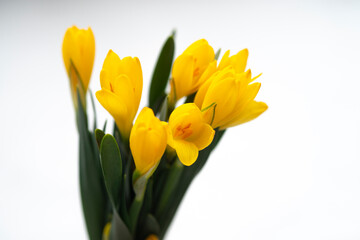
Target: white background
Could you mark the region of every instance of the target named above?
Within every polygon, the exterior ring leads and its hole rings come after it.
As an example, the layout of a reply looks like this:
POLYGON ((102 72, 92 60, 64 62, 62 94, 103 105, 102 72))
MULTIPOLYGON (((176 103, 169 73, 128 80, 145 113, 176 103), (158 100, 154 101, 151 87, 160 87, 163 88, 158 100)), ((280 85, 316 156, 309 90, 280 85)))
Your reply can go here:
MULTIPOLYGON (((96 57, 90 87, 95 91, 100 89, 99 74, 104 58, 110 48, 121 56, 138 56, 142 64, 144 79, 144 89, 141 107, 147 103, 147 90, 154 65, 163 42, 173 29, 177 28, 176 45, 177 56, 195 40, 205 37, 215 49, 231 50, 233 54, 246 47, 250 50, 249 65, 254 74, 264 73, 258 80, 263 84, 257 99, 269 104, 269 110, 256 120, 229 130, 203 170, 193 183, 186 196, 168 234, 166 239, 240 239, 245 240, 284 239, 345 240, 360 239, 360 80, 360 2, 356 1, 184 1, 120 1, 114 2, 68 1, 0 1, 0 8, 0 208, 0 239, 87 239, 81 209, 78 182, 78 141, 68 81, 62 60, 61 46, 65 30, 74 24, 82 28, 92 26, 96 41, 96 57)), ((111 116, 97 103, 98 116, 101 123, 111 116)))

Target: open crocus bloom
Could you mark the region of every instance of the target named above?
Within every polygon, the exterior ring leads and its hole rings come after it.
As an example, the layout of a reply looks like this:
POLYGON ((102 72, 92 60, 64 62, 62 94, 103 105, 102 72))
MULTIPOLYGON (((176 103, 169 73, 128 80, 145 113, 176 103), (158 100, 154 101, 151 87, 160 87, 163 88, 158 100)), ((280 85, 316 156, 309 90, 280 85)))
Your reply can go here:
POLYGON ((169 120, 168 129, 168 143, 171 147, 175 149, 179 159, 184 165, 189 166, 193 164, 197 159, 199 150, 206 148, 212 142, 215 132, 210 125, 205 122, 201 113, 198 107, 193 103, 187 103, 189 104, 184 104, 175 109, 170 116, 169 120))
POLYGON ((236 73, 235 69, 230 65, 222 70, 218 71, 209 78, 207 82, 201 87, 196 96, 194 101, 198 107, 204 110, 203 112, 205 120, 214 128, 219 128, 222 130, 231 127, 253 120, 261 114, 267 109, 267 105, 262 102, 258 102, 254 100, 260 88, 261 84, 259 83, 251 83, 253 79, 251 79, 251 71, 236 73))

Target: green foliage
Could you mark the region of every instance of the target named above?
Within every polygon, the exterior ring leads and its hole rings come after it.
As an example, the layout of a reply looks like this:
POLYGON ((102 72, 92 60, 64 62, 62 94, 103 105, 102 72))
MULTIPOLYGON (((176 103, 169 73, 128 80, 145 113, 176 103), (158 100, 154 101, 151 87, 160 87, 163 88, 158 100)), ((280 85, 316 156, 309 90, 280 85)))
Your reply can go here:
MULTIPOLYGON (((106 217, 106 209, 107 199, 101 172, 99 154, 97 144, 94 135, 89 132, 88 127, 87 117, 82 104, 79 104, 77 114, 77 123, 79 134, 79 165, 80 185, 81 197, 84 215, 87 228, 90 239, 95 240, 101 239, 106 217)), ((80 96, 78 92, 78 102, 80 102, 80 96)))
POLYGON ((161 51, 156 65, 153 74, 150 87, 149 96, 149 107, 152 108, 155 114, 159 111, 162 103, 166 96, 165 91, 168 82, 173 61, 174 51, 175 51, 174 32, 166 41, 161 51))
POLYGON ((101 163, 102 170, 106 188, 110 199, 112 204, 113 208, 117 210, 119 206, 120 194, 122 189, 121 186, 123 173, 122 168, 122 162, 120 152, 116 141, 112 135, 108 134, 102 138, 100 149, 101 163))

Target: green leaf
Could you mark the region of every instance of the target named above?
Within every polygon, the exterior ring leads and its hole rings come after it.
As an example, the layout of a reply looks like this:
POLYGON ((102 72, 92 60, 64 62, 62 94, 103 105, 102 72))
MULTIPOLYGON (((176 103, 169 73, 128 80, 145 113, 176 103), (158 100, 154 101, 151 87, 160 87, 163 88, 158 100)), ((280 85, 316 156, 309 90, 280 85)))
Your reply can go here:
POLYGON ((156 219, 153 215, 149 214, 147 214, 144 218, 144 219, 141 223, 141 228, 137 234, 136 239, 147 239, 145 238, 152 234, 159 236, 161 229, 160 231, 160 226, 156 219))
MULTIPOLYGON (((90 240, 96 240, 101 239, 104 226, 106 222, 105 221, 107 216, 106 207, 108 199, 107 198, 104 183, 102 178, 99 155, 98 149, 94 135, 88 131, 88 126, 87 117, 82 104, 79 104, 77 114, 77 122, 79 134, 79 162, 80 188, 82 205, 86 224, 90 240)), ((79 92, 78 91, 77 96, 79 102, 81 101, 79 92)))
POLYGON ((122 168, 122 162, 120 152, 116 141, 114 137, 110 134, 106 134, 101 141, 100 152, 101 165, 106 187, 109 197, 114 209, 118 209, 119 205, 119 201, 120 193, 122 189, 121 187, 121 183, 123 175, 122 168))
POLYGON ((215 60, 218 60, 219 57, 221 52, 221 48, 219 48, 215 55, 215 60))
POLYGON ((110 240, 133 240, 132 236, 129 230, 120 217, 116 211, 113 211, 113 215, 110 232, 110 240))
POLYGON ((107 123, 107 119, 104 124, 103 129, 102 131, 105 132, 106 131, 107 123))
POLYGON ((95 136, 98 147, 100 148, 101 142, 102 140, 105 135, 105 134, 102 130, 98 129, 96 129, 95 132, 95 136))
POLYGON ((159 111, 160 106, 166 96, 165 91, 168 82, 173 61, 174 52, 175 48, 174 35, 170 35, 166 41, 161 51, 156 65, 154 71, 151 82, 149 96, 149 105, 153 110, 155 114, 159 111))
POLYGON ((93 112, 94 116, 93 130, 94 132, 97 127, 97 118, 95 104, 92 91, 89 89, 89 92, 92 105, 93 112))

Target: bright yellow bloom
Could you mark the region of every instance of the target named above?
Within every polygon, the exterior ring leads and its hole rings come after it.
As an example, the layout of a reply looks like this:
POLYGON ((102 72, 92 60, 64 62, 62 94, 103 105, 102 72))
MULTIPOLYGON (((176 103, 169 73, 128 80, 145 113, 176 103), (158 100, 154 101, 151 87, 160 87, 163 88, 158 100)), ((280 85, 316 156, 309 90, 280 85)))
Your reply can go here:
POLYGON ((123 138, 128 139, 132 125, 134 119, 138 109, 141 97, 143 82, 142 71, 139 59, 136 57, 126 57, 121 60, 117 54, 110 50, 105 59, 100 75, 101 90, 96 93, 96 97, 101 104, 114 118, 123 138))
POLYGON ((203 113, 206 120, 214 129, 219 127, 221 130, 247 122, 253 120, 261 114, 268 108, 266 103, 254 101, 261 85, 260 83, 251 83, 253 79, 251 79, 251 72, 249 69, 247 72, 237 73, 231 65, 212 75, 204 85, 200 88, 194 101, 199 108, 206 109, 203 113))
POLYGON ((202 76, 209 66, 210 63, 214 62, 212 68, 216 67, 216 62, 214 59, 215 54, 213 49, 204 38, 195 42, 188 47, 174 62, 172 71, 171 88, 170 96, 169 97, 172 104, 175 104, 177 100, 185 96, 187 96, 197 91, 200 86, 206 79, 206 78, 202 76))
POLYGON ((144 107, 138 116, 134 125, 131 131, 130 138, 130 147, 134 160, 137 172, 138 170, 142 176, 150 170, 155 170, 155 169, 165 150, 167 145, 167 134, 165 124, 155 117, 153 112, 149 107, 144 107))
POLYGON ((85 103, 85 94, 88 88, 89 83, 93 66, 95 53, 95 41, 93 33, 90 27, 87 30, 83 29, 78 29, 75 25, 66 31, 64 38, 62 47, 63 57, 64 63, 69 77, 71 82, 71 86, 73 101, 77 108, 77 98, 76 91, 78 87, 80 92, 83 103, 85 103))
POLYGON ((212 142, 215 132, 210 125, 205 122, 203 118, 202 114, 199 108, 193 103, 188 103, 180 106, 174 110, 170 116, 169 120, 168 129, 168 143, 171 147, 175 149, 179 159, 184 165, 189 166, 193 164, 197 159, 199 150, 206 148, 212 142))

